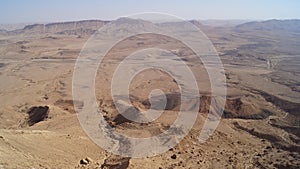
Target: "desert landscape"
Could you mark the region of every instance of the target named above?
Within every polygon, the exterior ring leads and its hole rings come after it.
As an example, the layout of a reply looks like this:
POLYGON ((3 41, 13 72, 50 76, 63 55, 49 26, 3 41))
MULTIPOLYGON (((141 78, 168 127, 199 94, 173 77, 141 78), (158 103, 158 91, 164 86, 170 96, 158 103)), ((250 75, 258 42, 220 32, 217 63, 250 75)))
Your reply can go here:
MULTIPOLYGON (((300 20, 279 20, 226 22, 193 20, 188 21, 204 32, 211 41, 222 61, 225 71, 227 90, 226 102, 222 118, 215 132, 205 143, 199 143, 198 137, 209 110, 210 103, 214 96, 211 96, 208 75, 201 61, 197 61, 189 49, 180 47, 177 42, 169 38, 150 34, 131 37, 121 44, 110 50, 99 67, 95 80, 95 93, 100 111, 112 128, 134 137, 146 137, 158 134, 169 128, 176 118, 180 105, 180 93, 177 82, 168 74, 160 70, 148 69, 138 74, 130 84, 130 101, 137 110, 147 110, 151 104, 148 97, 152 90, 158 88, 167 94, 167 103, 163 115, 151 123, 141 124, 128 120, 118 113, 112 100, 111 91, 112 76, 120 61, 134 51, 146 48, 161 47, 172 51, 189 65, 195 74, 200 91, 200 100, 199 111, 196 121, 188 135, 173 148, 160 155, 144 158, 134 158, 119 156, 102 149, 89 138, 80 125, 74 105, 84 104, 79 100, 72 100, 72 81, 76 60, 88 39, 99 29, 114 21, 90 20, 25 25, 23 28, 5 30, 0 28, 0 164, 0 168, 103 168, 111 169, 124 168, 237 168, 266 168, 295 169, 300 168, 300 74, 300 20)), ((146 26, 154 26, 161 23, 153 23, 149 21, 134 20, 146 26)), ((124 18, 115 22, 124 22, 124 18)))

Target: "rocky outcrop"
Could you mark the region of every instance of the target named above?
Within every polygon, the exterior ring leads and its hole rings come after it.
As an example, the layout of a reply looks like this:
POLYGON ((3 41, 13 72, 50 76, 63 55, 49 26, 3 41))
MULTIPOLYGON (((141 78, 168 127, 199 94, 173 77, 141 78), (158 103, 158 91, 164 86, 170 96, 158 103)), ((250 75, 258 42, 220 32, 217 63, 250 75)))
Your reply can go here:
POLYGON ((42 121, 48 117, 49 109, 49 107, 47 106, 39 106, 37 107, 31 107, 27 113, 28 114, 27 123, 30 127, 31 126, 41 121, 42 121))

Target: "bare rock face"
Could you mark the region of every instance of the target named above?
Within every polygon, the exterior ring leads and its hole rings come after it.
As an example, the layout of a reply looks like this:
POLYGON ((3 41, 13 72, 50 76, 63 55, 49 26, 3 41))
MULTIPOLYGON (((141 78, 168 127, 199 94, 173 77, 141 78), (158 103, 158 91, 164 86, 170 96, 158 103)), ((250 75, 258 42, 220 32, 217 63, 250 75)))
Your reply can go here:
POLYGON ((130 160, 130 158, 126 157, 122 157, 114 155, 104 160, 104 162, 101 166, 101 168, 106 169, 125 169, 129 166, 130 160))
POLYGON ((81 159, 80 162, 81 165, 88 165, 89 163, 93 163, 94 162, 91 158, 87 157, 85 159, 81 159))
MULTIPOLYGON (((165 110, 180 110, 181 98, 181 97, 180 93, 167 93, 165 97, 166 97, 166 102, 167 100, 164 111, 165 110)), ((163 97, 160 96, 156 96, 152 98, 154 105, 159 105, 160 102, 163 102, 163 97)), ((142 103, 146 109, 149 109, 151 107, 151 103, 150 103, 149 99, 142 101, 142 103)), ((156 109, 156 107, 153 107, 151 108, 156 109)))
POLYGON ((31 126, 41 121, 42 121, 48 117, 49 109, 49 107, 47 106, 39 106, 37 107, 31 107, 28 112, 27 112, 29 116, 27 120, 27 124, 30 126, 31 126))

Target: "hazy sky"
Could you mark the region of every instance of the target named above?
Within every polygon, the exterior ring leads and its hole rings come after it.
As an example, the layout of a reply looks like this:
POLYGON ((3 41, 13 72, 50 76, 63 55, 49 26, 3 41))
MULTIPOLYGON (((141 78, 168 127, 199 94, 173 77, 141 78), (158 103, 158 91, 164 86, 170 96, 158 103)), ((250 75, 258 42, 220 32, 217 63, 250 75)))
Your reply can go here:
POLYGON ((48 22, 89 19, 101 19, 106 20, 115 19, 121 16, 125 16, 133 13, 148 12, 160 12, 172 14, 187 19, 249 19, 254 20, 277 19, 295 19, 300 18, 300 0, 105 0, 107 1, 101 0, 0 0, 0 23, 48 22))

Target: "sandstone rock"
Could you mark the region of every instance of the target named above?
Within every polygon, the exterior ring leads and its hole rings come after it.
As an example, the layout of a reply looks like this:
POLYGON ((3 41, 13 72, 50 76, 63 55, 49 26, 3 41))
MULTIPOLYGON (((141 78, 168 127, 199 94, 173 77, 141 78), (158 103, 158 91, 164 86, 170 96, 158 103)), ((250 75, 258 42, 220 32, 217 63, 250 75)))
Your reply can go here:
POLYGON ((176 154, 174 154, 171 156, 172 159, 176 159, 177 158, 176 154))
POLYGON ((85 165, 87 165, 89 162, 85 159, 81 159, 80 162, 80 164, 85 165))
POLYGON ((87 157, 84 159, 90 163, 94 162, 94 160, 89 157, 87 157))
POLYGON ((93 163, 95 161, 93 160, 89 157, 84 158, 86 159, 81 159, 80 162, 81 165, 86 165, 90 163, 93 163))

